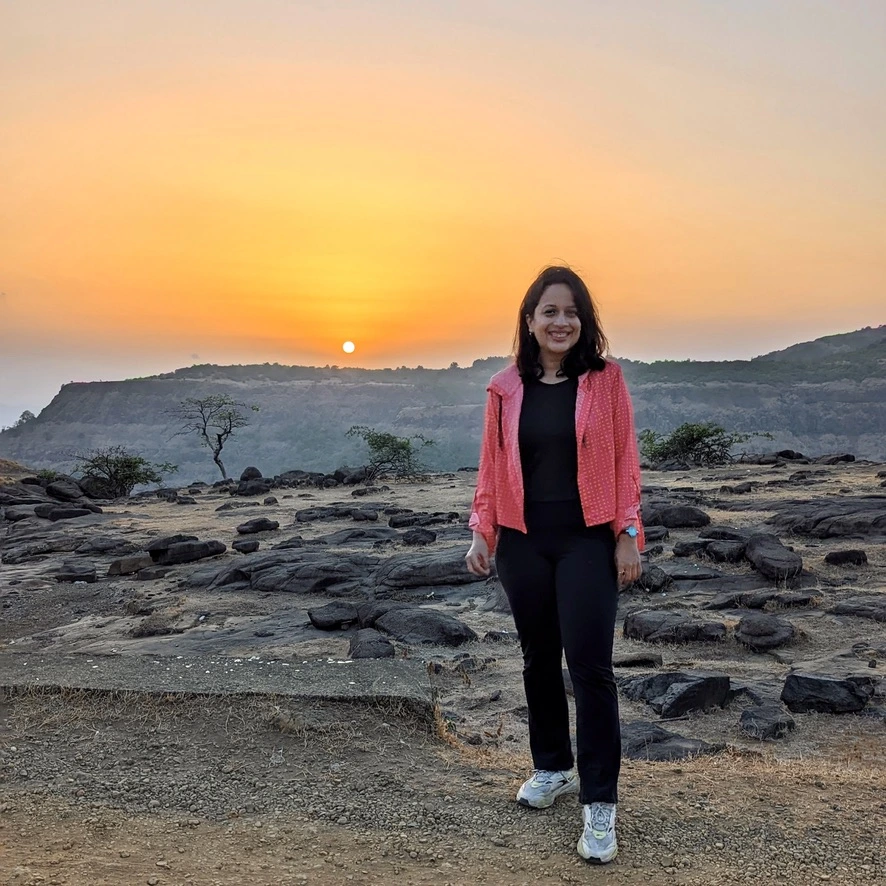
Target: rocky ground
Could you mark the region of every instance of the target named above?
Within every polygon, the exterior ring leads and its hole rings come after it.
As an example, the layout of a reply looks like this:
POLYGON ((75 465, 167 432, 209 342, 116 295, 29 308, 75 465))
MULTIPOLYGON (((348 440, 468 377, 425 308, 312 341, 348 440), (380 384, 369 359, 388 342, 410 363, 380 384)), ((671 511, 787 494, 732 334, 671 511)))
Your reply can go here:
POLYGON ((0 878, 14 884, 246 883, 577 883, 600 879, 626 883, 876 883, 886 876, 886 571, 886 495, 880 489, 882 465, 830 465, 743 465, 687 472, 646 473, 643 505, 651 537, 643 581, 623 593, 615 646, 626 742, 619 824, 621 855, 606 869, 588 868, 574 852, 581 814, 573 798, 539 814, 517 807, 512 798, 528 767, 519 653, 496 581, 475 581, 462 570, 473 475, 460 473, 378 488, 274 488, 253 496, 198 485, 177 495, 98 503, 20 483, 23 473, 7 469, 0 493, 0 656, 82 655, 99 665, 133 656, 192 661, 335 662, 367 654, 426 663, 432 714, 374 697, 344 701, 226 692, 223 678, 212 694, 38 688, 0 679, 0 878), (57 509, 84 506, 88 513, 58 519, 57 509), (233 551, 233 542, 259 542, 254 553, 233 551))

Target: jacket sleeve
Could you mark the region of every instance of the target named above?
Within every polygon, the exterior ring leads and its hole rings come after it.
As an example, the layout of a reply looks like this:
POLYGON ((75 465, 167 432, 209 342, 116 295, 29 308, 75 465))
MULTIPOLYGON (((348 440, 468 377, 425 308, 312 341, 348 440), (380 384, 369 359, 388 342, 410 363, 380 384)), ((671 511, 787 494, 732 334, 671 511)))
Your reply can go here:
POLYGON ((618 366, 613 399, 613 421, 615 452, 615 471, 616 515, 612 525, 616 536, 627 526, 633 524, 638 528, 638 546, 641 551, 645 548, 645 536, 640 516, 641 496, 641 485, 638 448, 633 416, 633 409, 630 396, 620 368, 618 366))
POLYGON ((487 543, 491 556, 494 552, 497 539, 496 493, 495 486, 499 409, 501 409, 500 396, 490 390, 487 399, 484 416, 484 424, 479 463, 477 482, 469 524, 469 528, 482 534, 487 543))

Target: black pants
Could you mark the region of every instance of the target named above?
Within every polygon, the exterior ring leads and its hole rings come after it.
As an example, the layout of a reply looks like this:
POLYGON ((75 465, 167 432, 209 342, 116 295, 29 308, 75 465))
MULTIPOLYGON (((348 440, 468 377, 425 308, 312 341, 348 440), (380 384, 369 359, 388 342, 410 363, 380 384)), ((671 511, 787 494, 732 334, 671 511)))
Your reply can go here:
POLYGON ((528 534, 502 527, 496 551, 496 569, 510 603, 524 658, 523 677, 529 715, 530 746, 535 769, 565 770, 574 766, 567 703, 561 665, 563 651, 573 684, 576 710, 577 766, 581 783, 580 802, 616 802, 621 750, 617 692, 612 667, 612 653, 618 594, 614 556, 615 540, 609 524, 585 528, 579 503, 554 502, 533 504, 526 508, 528 534))

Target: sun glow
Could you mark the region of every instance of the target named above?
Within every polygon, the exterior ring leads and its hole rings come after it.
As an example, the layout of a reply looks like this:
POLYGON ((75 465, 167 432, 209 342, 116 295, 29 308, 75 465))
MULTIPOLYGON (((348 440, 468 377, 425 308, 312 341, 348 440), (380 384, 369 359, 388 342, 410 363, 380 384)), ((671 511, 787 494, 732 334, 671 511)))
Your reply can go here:
POLYGON ((352 354, 355 350, 355 344, 351 341, 345 341, 342 345, 342 350, 348 354, 352 354))

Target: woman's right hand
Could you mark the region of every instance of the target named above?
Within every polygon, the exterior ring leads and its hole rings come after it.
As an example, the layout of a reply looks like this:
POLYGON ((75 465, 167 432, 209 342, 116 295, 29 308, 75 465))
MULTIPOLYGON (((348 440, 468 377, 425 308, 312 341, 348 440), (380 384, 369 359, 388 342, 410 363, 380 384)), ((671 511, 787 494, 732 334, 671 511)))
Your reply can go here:
POLYGON ((489 576, 491 570, 489 549, 486 541, 480 533, 474 531, 472 544, 465 557, 465 559, 468 570, 473 574, 484 577, 489 576))

